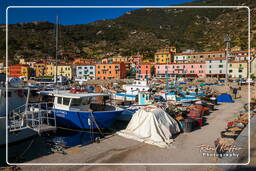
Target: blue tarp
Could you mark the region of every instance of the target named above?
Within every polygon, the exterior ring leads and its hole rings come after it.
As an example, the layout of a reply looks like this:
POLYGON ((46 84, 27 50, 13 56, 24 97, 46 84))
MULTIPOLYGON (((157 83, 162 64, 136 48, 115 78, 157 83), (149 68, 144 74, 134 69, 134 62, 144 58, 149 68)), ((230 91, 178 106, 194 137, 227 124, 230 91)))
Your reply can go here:
POLYGON ((232 99, 231 95, 227 94, 222 94, 217 97, 217 102, 233 103, 234 103, 233 99, 232 99))

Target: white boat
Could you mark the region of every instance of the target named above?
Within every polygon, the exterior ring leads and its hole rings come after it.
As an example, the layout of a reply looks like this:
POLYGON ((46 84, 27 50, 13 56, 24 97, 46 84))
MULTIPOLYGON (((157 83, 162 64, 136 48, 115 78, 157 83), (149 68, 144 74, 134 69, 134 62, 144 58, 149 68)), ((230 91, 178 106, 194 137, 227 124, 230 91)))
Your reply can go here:
MULTIPOLYGON (((27 89, 16 87, 9 87, 8 89, 8 93, 6 92, 6 88, 1 86, 0 91, 0 141, 0 146, 5 145, 6 143, 6 122, 7 116, 13 115, 13 117, 15 117, 18 122, 15 123, 15 127, 20 128, 14 131, 9 131, 9 129, 8 130, 8 144, 20 141, 31 137, 37 134, 37 132, 32 129, 28 127, 25 127, 23 120, 24 119, 19 116, 21 115, 14 115, 16 114, 11 112, 21 106, 25 105, 27 101, 27 89), (7 101, 6 95, 8 95, 8 111, 6 111, 6 99, 7 101)), ((8 128, 10 128, 11 125, 8 125, 8 128)), ((14 127, 14 125, 11 126, 14 127)))
POLYGON ((131 101, 135 101, 138 96, 139 92, 141 92, 148 91, 150 88, 147 82, 148 81, 142 80, 133 80, 135 81, 131 84, 127 84, 123 85, 122 90, 123 88, 124 92, 117 93, 113 93, 112 98, 116 100, 131 101))

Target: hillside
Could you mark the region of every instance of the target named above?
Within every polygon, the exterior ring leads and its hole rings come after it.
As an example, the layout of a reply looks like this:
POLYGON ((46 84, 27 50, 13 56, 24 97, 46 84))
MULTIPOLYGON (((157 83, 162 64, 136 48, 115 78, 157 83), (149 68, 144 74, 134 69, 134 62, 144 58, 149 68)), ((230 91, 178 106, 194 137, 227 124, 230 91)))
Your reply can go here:
MULTIPOLYGON (((231 35, 232 39, 232 46, 238 45, 247 50, 247 9, 155 9, 138 9, 112 20, 106 20, 98 21, 88 24, 83 24, 68 26, 60 26, 60 40, 59 45, 62 56, 68 60, 73 56, 101 58, 108 52, 114 52, 114 54, 128 55, 136 53, 149 52, 153 53, 156 49, 168 46, 176 46, 179 52, 186 49, 194 49, 198 51, 218 50, 225 47, 223 41, 223 36, 227 33, 231 35)), ((47 22, 34 22, 32 23, 24 23, 9 25, 9 57, 15 57, 21 55, 28 57, 33 57, 40 58, 46 56, 54 56, 55 52, 55 47, 54 24, 47 22)), ((206 0, 182 4, 187 6, 194 5, 200 6, 225 5, 246 5, 251 8, 252 36, 254 36, 256 29, 256 1, 252 0, 206 0)), ((2 58, 5 54, 5 39, 0 39, 0 55, 2 58)), ((5 37, 5 30, 3 25, 0 25, 0 37, 5 37)), ((252 42, 252 47, 256 47, 256 39, 254 38, 252 42)))

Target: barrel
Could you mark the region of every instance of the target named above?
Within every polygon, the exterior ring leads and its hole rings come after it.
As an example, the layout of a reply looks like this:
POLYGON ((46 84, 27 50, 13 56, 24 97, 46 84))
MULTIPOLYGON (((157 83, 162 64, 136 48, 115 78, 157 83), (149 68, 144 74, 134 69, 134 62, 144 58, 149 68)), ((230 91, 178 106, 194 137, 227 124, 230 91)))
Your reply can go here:
POLYGON ((193 122, 193 120, 191 119, 185 119, 184 122, 184 132, 192 132, 193 122))

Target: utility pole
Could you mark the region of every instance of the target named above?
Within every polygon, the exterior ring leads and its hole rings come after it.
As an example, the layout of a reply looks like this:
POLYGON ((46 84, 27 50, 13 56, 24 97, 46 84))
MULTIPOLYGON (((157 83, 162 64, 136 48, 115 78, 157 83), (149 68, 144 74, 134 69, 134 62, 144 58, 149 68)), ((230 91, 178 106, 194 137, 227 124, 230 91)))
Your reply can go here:
POLYGON ((224 37, 224 41, 226 44, 225 57, 226 61, 226 65, 225 80, 225 85, 227 88, 228 74, 228 60, 230 48, 231 37, 230 39, 230 37, 227 33, 224 37))

